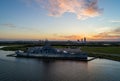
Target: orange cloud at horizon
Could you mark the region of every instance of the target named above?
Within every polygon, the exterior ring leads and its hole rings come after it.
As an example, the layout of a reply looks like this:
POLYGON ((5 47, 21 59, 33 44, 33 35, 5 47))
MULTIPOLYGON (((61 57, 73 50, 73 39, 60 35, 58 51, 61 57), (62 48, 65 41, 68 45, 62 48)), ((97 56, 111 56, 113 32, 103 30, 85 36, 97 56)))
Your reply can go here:
POLYGON ((11 34, 7 33, 5 34, 7 35, 2 35, 2 32, 0 38, 1 39, 13 39, 18 40, 16 39, 21 40, 42 40, 46 39, 51 40, 79 40, 85 37, 88 39, 86 40, 118 40, 119 42, 120 38, 120 28, 115 28, 117 29, 113 29, 108 31, 104 31, 100 33, 93 34, 89 35, 91 34, 86 35, 78 34, 67 34, 69 35, 65 34, 47 34, 33 33, 21 33, 21 32, 19 33, 15 32, 17 33, 14 32, 9 33, 11 34))
POLYGON ((56 37, 61 38, 67 40, 78 40, 79 38, 79 40, 85 37, 88 39, 86 40, 116 40, 120 41, 120 27, 118 27, 118 28, 107 31, 104 31, 100 33, 93 34, 89 35, 91 34, 85 36, 83 35, 77 35, 79 34, 75 35, 59 35, 56 37))

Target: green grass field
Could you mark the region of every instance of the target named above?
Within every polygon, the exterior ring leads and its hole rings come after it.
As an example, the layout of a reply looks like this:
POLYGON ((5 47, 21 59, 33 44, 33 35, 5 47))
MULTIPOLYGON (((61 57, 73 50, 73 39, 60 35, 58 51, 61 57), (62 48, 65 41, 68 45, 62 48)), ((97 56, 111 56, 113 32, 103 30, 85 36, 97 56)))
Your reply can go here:
POLYGON ((96 57, 101 58, 109 59, 113 60, 120 61, 120 47, 116 47, 111 46, 107 47, 81 47, 81 50, 88 53, 88 56, 96 57))
POLYGON ((116 54, 120 54, 120 47, 111 47, 113 46, 107 47, 90 47, 84 46, 86 47, 81 47, 81 50, 89 53, 95 52, 98 53, 103 53, 116 54))
POLYGON ((22 45, 12 45, 8 46, 1 48, 1 50, 10 51, 23 50, 27 49, 26 48, 26 46, 22 45))

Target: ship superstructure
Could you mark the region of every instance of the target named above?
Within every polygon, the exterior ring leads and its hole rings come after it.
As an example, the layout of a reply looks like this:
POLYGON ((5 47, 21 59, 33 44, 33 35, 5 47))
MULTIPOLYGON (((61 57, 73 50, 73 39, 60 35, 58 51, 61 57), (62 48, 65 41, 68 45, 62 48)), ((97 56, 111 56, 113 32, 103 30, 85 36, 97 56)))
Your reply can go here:
POLYGON ((19 58, 19 56, 26 57, 33 57, 42 58, 46 58, 61 59, 70 59, 83 60, 87 59, 88 55, 87 57, 87 53, 82 52, 72 53, 74 52, 69 52, 65 50, 61 50, 54 48, 50 45, 51 44, 47 42, 49 41, 46 41, 45 46, 41 47, 32 47, 28 48, 26 52, 22 52, 18 50, 17 52, 16 50, 16 54, 19 58))

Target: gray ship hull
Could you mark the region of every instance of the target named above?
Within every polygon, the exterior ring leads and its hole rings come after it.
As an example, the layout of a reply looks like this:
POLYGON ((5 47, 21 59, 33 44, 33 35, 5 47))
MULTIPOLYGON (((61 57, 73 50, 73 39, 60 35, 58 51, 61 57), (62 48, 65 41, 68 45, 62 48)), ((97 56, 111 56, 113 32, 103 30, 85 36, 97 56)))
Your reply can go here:
POLYGON ((53 59, 66 60, 82 60, 87 61, 87 56, 82 54, 78 55, 74 54, 75 55, 70 54, 72 55, 68 54, 70 55, 58 54, 29 54, 23 53, 25 54, 17 54, 16 57, 21 57, 30 58, 34 58, 47 59, 53 59))

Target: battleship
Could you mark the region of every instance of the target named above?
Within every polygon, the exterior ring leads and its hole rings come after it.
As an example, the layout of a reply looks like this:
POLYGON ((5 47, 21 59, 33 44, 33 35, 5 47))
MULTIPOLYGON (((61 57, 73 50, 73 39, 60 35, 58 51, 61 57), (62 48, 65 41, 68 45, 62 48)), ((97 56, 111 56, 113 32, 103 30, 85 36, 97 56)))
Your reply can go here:
POLYGON ((48 41, 45 41, 45 45, 42 47, 37 47, 39 46, 35 47, 31 47, 26 50, 27 51, 22 51, 18 50, 15 52, 16 56, 17 57, 21 57, 34 58, 49 59, 61 59, 68 60, 66 59, 73 60, 87 60, 88 55, 87 54, 87 53, 81 51, 79 52, 74 53, 76 52, 69 52, 65 50, 60 50, 56 48, 53 48, 48 41))

